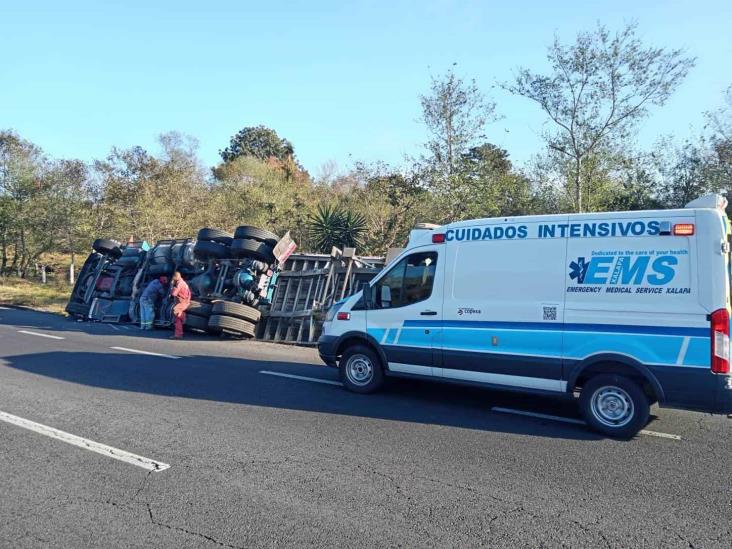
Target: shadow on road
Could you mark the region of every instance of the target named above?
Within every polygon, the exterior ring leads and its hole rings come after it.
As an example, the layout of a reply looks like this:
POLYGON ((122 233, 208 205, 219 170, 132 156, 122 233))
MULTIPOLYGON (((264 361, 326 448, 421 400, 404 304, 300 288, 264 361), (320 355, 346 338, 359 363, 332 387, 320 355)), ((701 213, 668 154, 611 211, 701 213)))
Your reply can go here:
POLYGON ((383 392, 371 395, 352 394, 341 387, 260 374, 261 369, 332 380, 337 379, 337 371, 329 368, 275 361, 211 356, 187 356, 178 360, 127 354, 59 351, 6 356, 2 360, 9 367, 29 373, 87 386, 122 391, 312 412, 352 416, 535 436, 581 440, 597 440, 601 438, 581 426, 493 413, 489 408, 496 406, 528 409, 545 413, 577 417, 575 403, 534 396, 420 381, 397 379, 390 380, 383 392))

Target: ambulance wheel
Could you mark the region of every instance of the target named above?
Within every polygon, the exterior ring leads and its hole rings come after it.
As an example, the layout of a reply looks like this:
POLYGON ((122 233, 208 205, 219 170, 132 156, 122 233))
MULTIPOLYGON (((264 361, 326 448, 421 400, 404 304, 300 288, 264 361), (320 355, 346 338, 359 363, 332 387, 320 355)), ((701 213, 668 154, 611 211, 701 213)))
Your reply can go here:
POLYGON ((650 411, 650 405, 649 400, 639 385, 630 379, 619 375, 599 375, 590 379, 582 388, 579 400, 580 407, 586 421, 592 429, 610 437, 624 439, 629 439, 636 435, 648 422, 650 411))
POLYGON ((356 345, 347 348, 343 354, 339 364, 339 371, 341 380, 347 389, 353 392, 360 393, 372 393, 380 389, 384 382, 384 375, 380 359, 373 350, 368 347, 361 345, 356 345))

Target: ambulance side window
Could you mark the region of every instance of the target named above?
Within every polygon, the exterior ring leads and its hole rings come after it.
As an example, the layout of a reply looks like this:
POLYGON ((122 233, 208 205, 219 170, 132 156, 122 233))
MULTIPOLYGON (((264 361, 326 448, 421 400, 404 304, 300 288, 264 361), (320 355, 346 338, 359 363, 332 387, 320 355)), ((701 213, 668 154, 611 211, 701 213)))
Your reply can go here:
POLYGON ((374 302, 377 308, 393 308, 405 306, 425 300, 431 296, 435 275, 437 259, 437 252, 425 252, 410 255, 400 261, 377 283, 374 289, 374 302))

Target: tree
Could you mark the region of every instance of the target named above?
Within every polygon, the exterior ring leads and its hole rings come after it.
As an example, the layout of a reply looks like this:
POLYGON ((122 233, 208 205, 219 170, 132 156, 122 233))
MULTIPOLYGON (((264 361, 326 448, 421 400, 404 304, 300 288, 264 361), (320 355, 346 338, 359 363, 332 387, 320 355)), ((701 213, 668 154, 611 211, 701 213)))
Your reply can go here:
POLYGON ((613 35, 601 24, 594 31, 579 33, 574 44, 566 46, 556 38, 547 55, 551 68, 550 74, 541 74, 525 69, 520 69, 514 81, 503 86, 511 92, 536 102, 556 128, 545 135, 549 148, 558 152, 571 161, 571 182, 573 189, 573 210, 580 212, 588 209, 583 186, 583 162, 601 149, 616 149, 648 114, 650 107, 663 105, 694 65, 694 59, 685 56, 681 50, 668 50, 645 46, 636 35, 636 26, 632 23, 613 35))
POLYGON ((245 127, 231 138, 229 146, 219 153, 223 160, 228 163, 241 156, 251 156, 263 160, 274 158, 281 161, 285 161, 294 157, 294 149, 291 143, 286 139, 280 138, 274 130, 261 125, 254 127, 245 127))
POLYGON ((392 167, 379 163, 372 165, 358 163, 355 170, 348 177, 351 185, 336 187, 336 193, 345 203, 347 207, 363 215, 366 225, 363 241, 363 253, 378 254, 385 254, 390 248, 404 245, 410 231, 417 221, 429 221, 433 214, 431 210, 432 200, 429 193, 420 182, 419 172, 401 173, 392 167))

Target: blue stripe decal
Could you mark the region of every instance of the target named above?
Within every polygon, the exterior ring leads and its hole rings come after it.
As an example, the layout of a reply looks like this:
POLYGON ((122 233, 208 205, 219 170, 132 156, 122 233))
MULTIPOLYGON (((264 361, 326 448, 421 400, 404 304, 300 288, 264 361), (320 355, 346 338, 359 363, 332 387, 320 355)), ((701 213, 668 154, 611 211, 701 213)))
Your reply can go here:
POLYGON ((450 328, 483 329, 519 330, 538 331, 606 333, 637 334, 700 337, 710 338, 710 329, 697 327, 675 327, 628 325, 600 324, 568 323, 510 322, 480 321, 450 321, 428 320, 406 320, 403 327, 424 328, 450 328))

